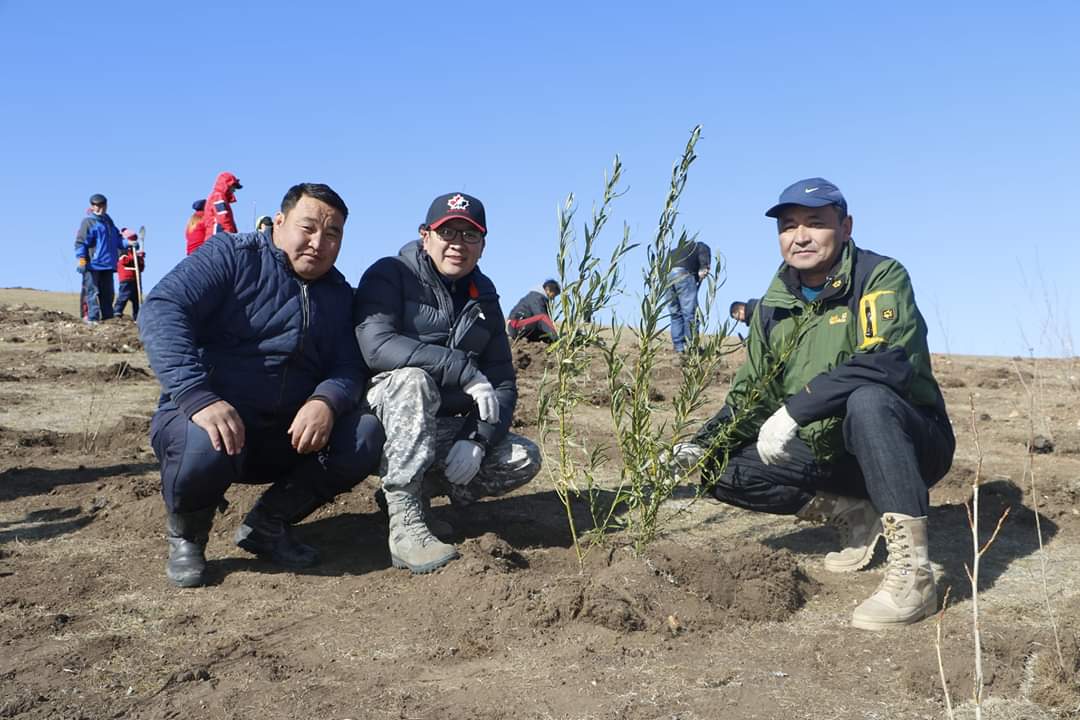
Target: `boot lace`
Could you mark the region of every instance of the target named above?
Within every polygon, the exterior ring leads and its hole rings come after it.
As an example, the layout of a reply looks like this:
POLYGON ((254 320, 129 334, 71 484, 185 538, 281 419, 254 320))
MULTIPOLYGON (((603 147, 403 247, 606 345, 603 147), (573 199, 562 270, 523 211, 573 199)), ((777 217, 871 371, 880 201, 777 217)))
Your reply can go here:
POLYGON ((418 501, 406 502, 401 510, 401 527, 412 540, 423 547, 437 540, 427 527, 424 517, 423 505, 418 501))
POLYGON ((901 530, 897 524, 886 521, 884 525, 884 533, 888 550, 889 560, 885 575, 878 587, 879 590, 885 590, 893 594, 902 592, 914 570, 914 564, 909 540, 901 530))

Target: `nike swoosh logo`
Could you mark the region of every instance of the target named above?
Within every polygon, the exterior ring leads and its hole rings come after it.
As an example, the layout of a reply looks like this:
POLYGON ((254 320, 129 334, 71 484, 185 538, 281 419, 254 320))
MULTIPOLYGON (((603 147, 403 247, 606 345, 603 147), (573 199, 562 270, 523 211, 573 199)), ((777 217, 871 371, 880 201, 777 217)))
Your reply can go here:
POLYGON ((813 192, 819 189, 819 187, 815 187, 811 188, 808 188, 803 191, 808 194, 813 192))

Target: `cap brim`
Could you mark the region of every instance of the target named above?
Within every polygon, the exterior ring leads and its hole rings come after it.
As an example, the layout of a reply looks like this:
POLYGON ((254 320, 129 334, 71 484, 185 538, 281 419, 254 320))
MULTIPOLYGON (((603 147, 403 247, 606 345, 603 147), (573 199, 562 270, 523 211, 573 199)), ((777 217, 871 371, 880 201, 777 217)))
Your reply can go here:
POLYGON ((486 228, 475 221, 471 218, 465 215, 451 214, 452 215, 447 215, 429 224, 430 229, 436 229, 450 220, 457 219, 465 220, 476 228, 481 232, 486 234, 486 228))
POLYGON ((778 218, 781 209, 787 206, 792 205, 815 208, 838 204, 835 201, 824 198, 818 198, 809 197, 796 200, 788 200, 776 204, 766 211, 765 217, 778 218))
POLYGON ((238 183, 237 183, 233 185, 233 189, 241 189, 243 188, 242 184, 238 183))

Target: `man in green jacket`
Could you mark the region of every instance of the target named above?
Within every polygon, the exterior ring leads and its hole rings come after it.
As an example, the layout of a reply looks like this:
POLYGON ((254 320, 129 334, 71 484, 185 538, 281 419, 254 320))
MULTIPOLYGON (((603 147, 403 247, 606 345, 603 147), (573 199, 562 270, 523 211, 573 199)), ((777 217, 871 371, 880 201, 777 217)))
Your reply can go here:
POLYGON ((723 409, 704 426, 691 443, 676 445, 675 458, 681 465, 701 465, 703 483, 718 500, 744 508, 828 523, 841 531, 842 549, 826 554, 825 568, 838 573, 862 569, 871 562, 878 539, 884 534, 889 556, 884 578, 874 594, 855 609, 852 625, 870 630, 915 623, 937 611, 937 593, 927 548, 928 488, 945 475, 951 465, 955 441, 942 396, 932 373, 925 321, 917 307, 908 273, 898 261, 858 248, 851 239, 852 219, 840 189, 823 178, 809 178, 789 186, 765 215, 776 219, 783 263, 751 318, 746 361, 737 373, 723 409), (730 450, 729 463, 723 467, 724 449, 730 450))

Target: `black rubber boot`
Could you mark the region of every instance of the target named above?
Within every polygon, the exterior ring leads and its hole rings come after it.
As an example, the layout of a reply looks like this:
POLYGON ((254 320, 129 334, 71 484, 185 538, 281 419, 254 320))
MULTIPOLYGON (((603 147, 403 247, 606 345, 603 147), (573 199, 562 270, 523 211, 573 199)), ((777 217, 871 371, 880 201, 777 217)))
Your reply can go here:
POLYGON ((188 513, 167 513, 167 538, 169 545, 169 553, 166 568, 166 575, 175 586, 185 588, 205 585, 206 566, 205 550, 216 507, 211 507, 188 513))
POLYGON ((319 562, 318 551, 313 547, 294 539, 291 534, 291 520, 303 518, 328 501, 318 496, 304 486, 294 484, 276 483, 265 491, 245 518, 235 535, 235 541, 238 546, 270 562, 291 569, 309 568, 319 562))

